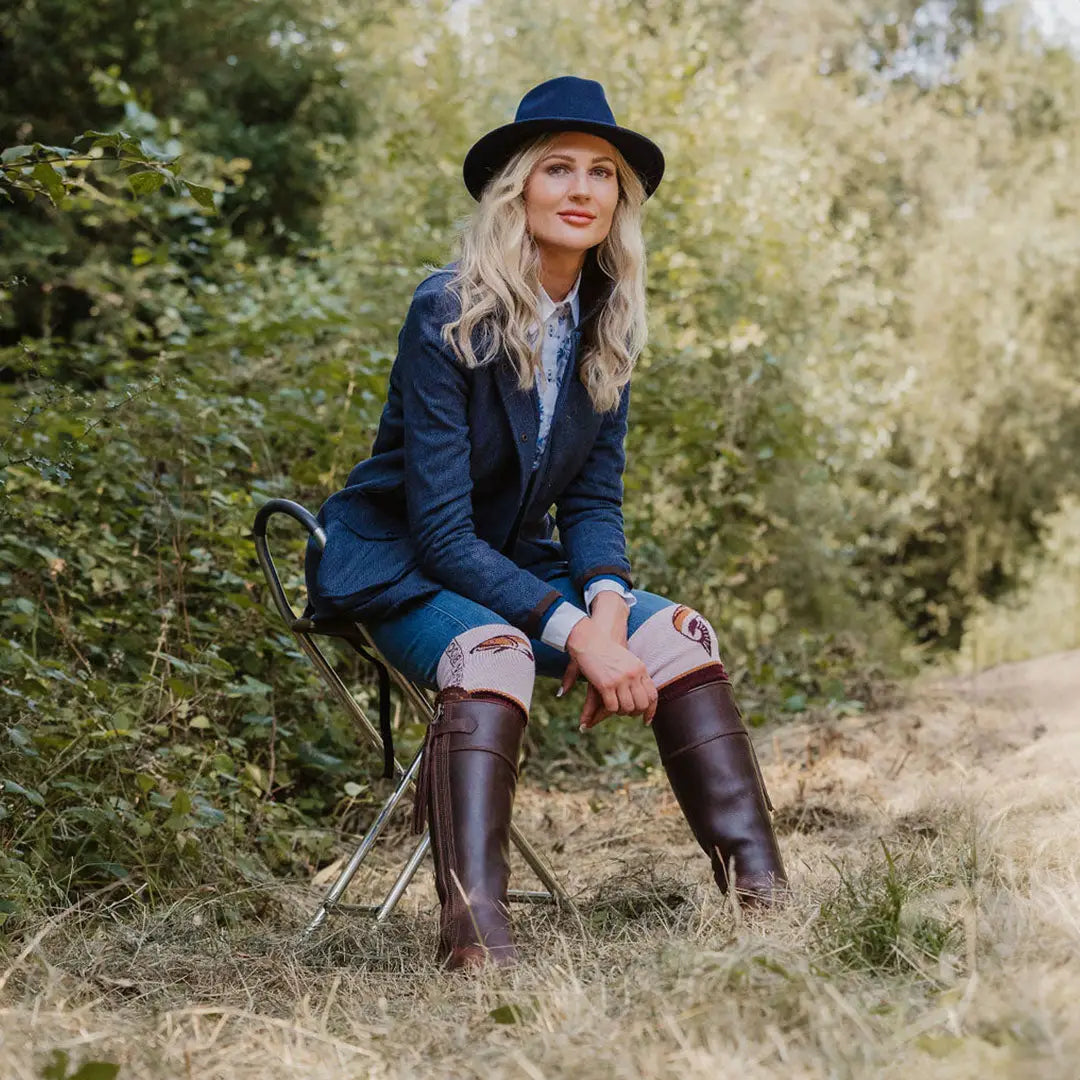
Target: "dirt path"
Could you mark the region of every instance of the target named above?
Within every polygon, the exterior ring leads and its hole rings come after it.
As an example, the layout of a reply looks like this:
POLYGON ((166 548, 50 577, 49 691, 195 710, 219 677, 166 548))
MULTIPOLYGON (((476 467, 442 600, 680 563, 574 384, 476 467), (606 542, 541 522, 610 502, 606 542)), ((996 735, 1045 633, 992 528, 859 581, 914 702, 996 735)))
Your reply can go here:
MULTIPOLYGON (((1025 831, 1013 819, 1021 809, 1038 820, 1026 824, 1060 832, 1053 815, 1038 813, 1068 791, 1080 792, 1080 650, 990 669, 971 677, 925 679, 902 706, 873 714, 789 724, 755 737, 795 876, 799 862, 817 863, 824 845, 832 855, 859 852, 872 837, 917 824, 916 818, 978 807, 981 820, 1001 817, 998 839, 1023 844, 1025 831)), ((697 858, 674 801, 661 779, 631 786, 612 794, 553 795, 526 788, 519 808, 531 821, 532 831, 555 838, 572 857, 560 860, 562 870, 574 883, 584 862, 589 880, 606 871, 595 860, 606 852, 614 869, 631 852, 651 865, 685 869, 697 858)))

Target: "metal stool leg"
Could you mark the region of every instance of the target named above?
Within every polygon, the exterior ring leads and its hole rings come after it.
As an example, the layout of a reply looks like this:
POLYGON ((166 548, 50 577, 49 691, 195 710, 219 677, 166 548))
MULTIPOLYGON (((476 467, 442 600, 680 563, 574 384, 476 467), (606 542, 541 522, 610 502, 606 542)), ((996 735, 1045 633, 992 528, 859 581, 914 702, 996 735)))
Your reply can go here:
POLYGON ((324 923, 330 911, 338 902, 387 823, 396 807, 413 783, 421 761, 421 753, 418 752, 393 793, 383 806, 353 855, 327 893, 312 919, 303 931, 303 937, 307 937, 324 923))
POLYGON ((510 831, 511 839, 540 882, 547 887, 550 894, 550 900, 558 906, 567 907, 573 906, 569 896, 561 886, 539 854, 516 826, 512 822, 510 831))
POLYGON ((390 890, 386 898, 375 914, 375 921, 380 924, 387 919, 398 903, 417 871, 422 861, 430 849, 430 834, 426 829, 421 840, 412 853, 390 890))

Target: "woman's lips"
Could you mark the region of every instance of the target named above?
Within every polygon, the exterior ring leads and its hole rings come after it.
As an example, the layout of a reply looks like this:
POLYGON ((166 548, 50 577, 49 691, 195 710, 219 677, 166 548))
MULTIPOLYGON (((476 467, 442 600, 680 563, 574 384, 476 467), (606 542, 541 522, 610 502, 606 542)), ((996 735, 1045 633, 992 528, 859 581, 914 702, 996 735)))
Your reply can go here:
POLYGON ((593 216, 584 213, 562 212, 558 216, 570 224, 581 226, 587 226, 594 220, 593 216))

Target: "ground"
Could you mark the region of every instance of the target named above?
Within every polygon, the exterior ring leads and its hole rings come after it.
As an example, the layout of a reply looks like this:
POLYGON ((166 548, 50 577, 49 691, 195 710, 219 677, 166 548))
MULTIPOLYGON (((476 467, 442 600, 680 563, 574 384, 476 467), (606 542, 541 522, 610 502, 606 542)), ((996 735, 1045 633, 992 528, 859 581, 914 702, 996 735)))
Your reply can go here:
MULTIPOLYGON (((423 1077, 741 1077, 1029 1077, 1075 1080, 1080 1053, 1080 651, 998 667, 971 677, 924 681, 891 708, 755 733, 797 899, 782 913, 750 918, 718 895, 661 776, 619 788, 571 794, 521 789, 517 817, 580 901, 576 917, 533 907, 515 916, 526 962, 512 973, 466 978, 442 974, 430 963, 435 918, 428 872, 416 883, 387 927, 375 929, 360 915, 336 914, 317 940, 296 949, 293 938, 317 893, 268 883, 264 916, 234 920, 226 896, 193 897, 141 915, 128 903, 90 918, 77 911, 46 926, 0 977, 0 1076, 38 1079, 59 1050, 69 1063, 50 1075, 69 1076, 86 1061, 118 1062, 118 1078, 423 1077)), ((384 873, 358 879, 358 892, 376 892, 384 873)))

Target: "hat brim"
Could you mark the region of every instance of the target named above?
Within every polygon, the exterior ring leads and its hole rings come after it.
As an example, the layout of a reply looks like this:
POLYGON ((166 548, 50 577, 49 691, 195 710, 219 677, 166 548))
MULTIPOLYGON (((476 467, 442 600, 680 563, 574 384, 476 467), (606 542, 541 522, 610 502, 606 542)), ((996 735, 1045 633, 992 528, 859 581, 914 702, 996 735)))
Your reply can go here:
POLYGON ((647 198, 656 190, 663 176, 665 164, 664 157, 658 146, 645 136, 617 125, 568 117, 546 117, 507 124, 486 133, 468 151, 463 164, 463 178, 468 191, 478 202, 486 184, 521 144, 540 134, 558 131, 582 131, 605 138, 619 150, 641 180, 647 198))

